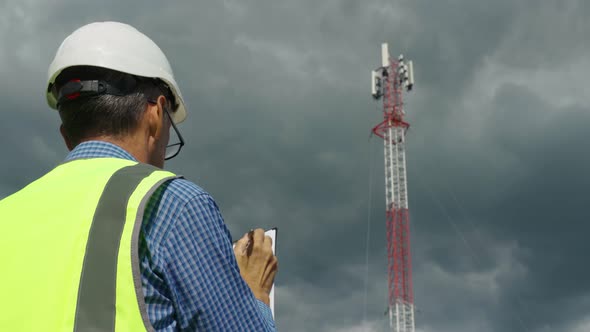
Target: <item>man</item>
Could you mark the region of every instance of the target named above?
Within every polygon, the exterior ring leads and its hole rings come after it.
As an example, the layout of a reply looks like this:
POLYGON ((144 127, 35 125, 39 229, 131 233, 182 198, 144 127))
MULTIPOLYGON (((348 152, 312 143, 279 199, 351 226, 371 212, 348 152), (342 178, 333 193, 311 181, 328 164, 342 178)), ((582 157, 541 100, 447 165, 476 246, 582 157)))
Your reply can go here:
POLYGON ((0 261, 2 268, 0 279, 0 331, 274 331, 275 327, 269 307, 269 294, 277 269, 277 259, 272 253, 270 239, 259 229, 242 237, 233 250, 230 234, 213 199, 199 186, 162 169, 165 160, 177 156, 185 142, 175 126, 186 117, 185 104, 166 57, 154 42, 131 26, 113 22, 86 24, 64 40, 50 66, 47 94, 48 105, 58 110, 62 121, 60 131, 70 152, 63 164, 18 192, 0 201, 0 261), (176 138, 170 138, 171 126, 176 138))

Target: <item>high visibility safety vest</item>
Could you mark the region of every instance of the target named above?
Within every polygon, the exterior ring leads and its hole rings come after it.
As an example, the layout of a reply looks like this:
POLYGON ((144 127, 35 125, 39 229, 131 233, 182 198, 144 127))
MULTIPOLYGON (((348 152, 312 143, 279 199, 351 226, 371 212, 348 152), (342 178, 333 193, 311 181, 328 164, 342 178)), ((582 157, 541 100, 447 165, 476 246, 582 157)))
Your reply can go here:
POLYGON ((97 158, 70 161, 61 165, 20 191, 0 201, 0 331, 103 332, 154 331, 146 314, 139 267, 138 240, 145 207, 153 192, 166 181, 177 176, 151 166, 117 158, 97 158))

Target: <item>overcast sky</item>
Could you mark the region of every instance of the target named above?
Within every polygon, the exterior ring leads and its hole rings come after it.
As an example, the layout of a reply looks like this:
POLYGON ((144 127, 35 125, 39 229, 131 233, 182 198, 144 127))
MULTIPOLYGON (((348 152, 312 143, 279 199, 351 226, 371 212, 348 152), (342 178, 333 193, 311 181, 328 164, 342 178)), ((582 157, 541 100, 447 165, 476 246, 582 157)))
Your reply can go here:
POLYGON ((582 0, 543 1, 523 0, 296 0, 146 1, 0 0, 0 137, 3 156, 0 165, 0 198, 11 194, 59 164, 67 153, 58 132, 59 118, 45 103, 46 71, 61 41, 76 28, 93 21, 114 20, 129 23, 152 38, 167 54, 187 102, 189 115, 180 128, 188 143, 180 155, 166 166, 202 186, 214 196, 235 239, 252 227, 279 227, 276 323, 281 331, 385 331, 387 299, 382 141, 369 137, 370 128, 380 121, 380 106, 370 98, 370 71, 380 63, 380 42, 389 42, 392 54, 403 53, 415 62, 416 86, 406 100, 407 121, 412 125, 407 138, 408 179, 417 328, 422 332, 515 332, 590 332, 590 271, 585 258, 590 249, 587 237, 589 175, 590 73, 590 3, 582 0), (369 227, 368 267, 366 263, 367 233, 369 227), (373 164, 373 185, 368 183, 373 164))

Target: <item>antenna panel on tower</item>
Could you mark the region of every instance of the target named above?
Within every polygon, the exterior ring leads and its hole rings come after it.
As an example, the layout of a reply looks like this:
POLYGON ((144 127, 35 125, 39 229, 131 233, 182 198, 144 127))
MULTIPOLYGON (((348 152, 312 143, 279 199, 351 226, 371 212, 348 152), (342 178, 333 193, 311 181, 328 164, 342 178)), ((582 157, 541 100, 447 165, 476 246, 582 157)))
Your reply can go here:
POLYGON ((409 61, 408 64, 408 74, 407 89, 410 90, 413 88, 414 82, 413 62, 414 61, 409 61))
POLYGON ((388 46, 388 43, 382 43, 382 67, 388 67, 390 64, 390 58, 388 46))

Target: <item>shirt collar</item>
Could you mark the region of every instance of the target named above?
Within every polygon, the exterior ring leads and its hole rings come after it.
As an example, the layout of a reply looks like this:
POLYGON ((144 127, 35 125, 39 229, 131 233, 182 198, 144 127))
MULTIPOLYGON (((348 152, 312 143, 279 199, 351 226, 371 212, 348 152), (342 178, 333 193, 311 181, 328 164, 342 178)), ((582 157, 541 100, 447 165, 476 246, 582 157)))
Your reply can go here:
POLYGON ((77 145, 67 156, 65 162, 77 159, 100 158, 116 158, 137 161, 131 154, 122 148, 114 144, 108 142, 100 141, 87 141, 77 145))

